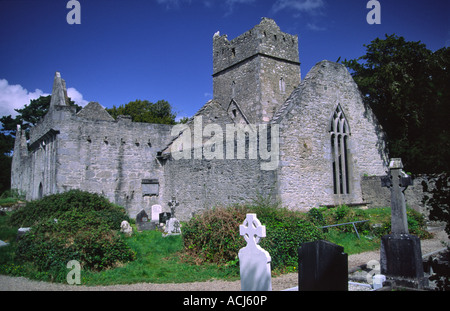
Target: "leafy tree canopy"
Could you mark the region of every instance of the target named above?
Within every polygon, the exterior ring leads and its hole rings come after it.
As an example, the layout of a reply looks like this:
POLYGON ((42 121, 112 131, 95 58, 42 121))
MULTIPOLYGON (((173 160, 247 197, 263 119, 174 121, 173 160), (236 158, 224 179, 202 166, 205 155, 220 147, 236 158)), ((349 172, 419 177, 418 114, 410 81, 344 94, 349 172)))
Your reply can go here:
POLYGON ((404 38, 394 35, 386 35, 385 39, 376 39, 366 46, 366 54, 356 59, 342 61, 344 65, 348 67, 363 96, 364 100, 372 109, 387 134, 390 157, 401 157, 406 169, 418 173, 431 173, 445 171, 449 171, 450 145, 450 127, 448 122, 450 115, 450 48, 442 48, 434 52, 426 48, 425 44, 418 42, 407 42, 404 38))
POLYGON ((114 106, 110 109, 106 109, 109 114, 116 119, 120 115, 127 115, 131 116, 133 122, 141 122, 161 124, 175 124, 176 114, 172 110, 170 103, 164 100, 160 100, 155 103, 152 103, 146 100, 136 100, 124 105, 118 107, 114 106))

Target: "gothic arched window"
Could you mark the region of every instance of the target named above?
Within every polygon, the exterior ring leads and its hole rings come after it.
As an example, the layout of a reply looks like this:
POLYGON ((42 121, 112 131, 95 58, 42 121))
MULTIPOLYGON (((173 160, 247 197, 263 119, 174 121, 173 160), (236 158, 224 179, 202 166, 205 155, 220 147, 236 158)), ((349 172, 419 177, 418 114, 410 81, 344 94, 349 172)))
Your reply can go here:
POLYGON ((350 192, 349 176, 350 172, 349 168, 348 149, 348 145, 350 133, 350 128, 340 105, 338 105, 331 119, 330 124, 331 156, 332 161, 334 194, 349 194, 350 192))

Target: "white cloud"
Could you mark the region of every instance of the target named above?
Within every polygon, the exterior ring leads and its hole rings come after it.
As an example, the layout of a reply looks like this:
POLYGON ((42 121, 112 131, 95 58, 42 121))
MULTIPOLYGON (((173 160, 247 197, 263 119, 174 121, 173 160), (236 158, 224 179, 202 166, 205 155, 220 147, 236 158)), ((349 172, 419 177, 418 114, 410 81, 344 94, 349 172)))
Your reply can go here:
POLYGON ((221 7, 226 9, 225 16, 230 15, 233 11, 236 5, 244 4, 248 4, 255 3, 257 0, 224 0, 226 1, 220 0, 156 0, 159 5, 165 6, 166 9, 178 9, 184 4, 190 5, 195 2, 196 3, 201 3, 208 8, 212 8, 216 4, 224 5, 221 7))
POLYGON ((225 2, 226 8, 227 6, 227 11, 225 14, 226 16, 231 14, 233 12, 235 5, 244 4, 250 4, 255 2, 255 0, 226 0, 225 2))
MULTIPOLYGON (((30 105, 30 100, 39 98, 41 96, 47 96, 52 94, 46 93, 39 89, 30 92, 26 89, 20 85, 10 85, 6 79, 0 79, 0 116, 12 115, 12 117, 16 117, 17 113, 14 109, 21 109, 26 105, 30 105)), ((77 104, 83 107, 90 102, 84 99, 82 94, 74 88, 68 88, 67 91, 69 97, 77 104)))
POLYGON ((8 81, 4 79, 0 79, 0 116, 12 115, 12 117, 17 116, 17 112, 13 109, 20 109, 29 104, 30 100, 39 98, 41 96, 46 96, 51 94, 44 93, 41 89, 37 89, 31 93, 20 85, 9 85, 8 81))
POLYGON ((166 9, 179 8, 183 2, 188 2, 186 3, 191 4, 191 0, 157 0, 157 3, 166 7, 166 9))
POLYGON ((309 23, 305 26, 311 30, 316 31, 323 31, 327 30, 326 27, 321 27, 317 25, 312 23, 309 23))
POLYGON ((83 100, 83 95, 78 91, 74 88, 68 88, 67 91, 67 96, 78 105, 83 107, 87 105, 90 102, 84 99, 83 100))
POLYGON ((324 7, 324 1, 322 0, 279 0, 273 5, 272 9, 275 13, 276 12, 286 9, 292 10, 300 12, 311 13, 315 13, 320 9, 324 7))

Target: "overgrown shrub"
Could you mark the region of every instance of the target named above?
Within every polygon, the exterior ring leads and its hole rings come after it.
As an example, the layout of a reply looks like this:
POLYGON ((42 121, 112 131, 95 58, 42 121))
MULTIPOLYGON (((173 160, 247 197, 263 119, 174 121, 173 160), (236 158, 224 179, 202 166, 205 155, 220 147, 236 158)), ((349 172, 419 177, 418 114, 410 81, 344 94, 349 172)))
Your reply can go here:
POLYGON ((280 268, 297 265, 297 249, 302 243, 322 238, 322 232, 313 224, 305 220, 301 213, 290 211, 284 208, 251 206, 234 206, 209 210, 192 218, 184 228, 183 233, 185 250, 197 263, 210 262, 221 264, 237 264, 237 257, 239 249, 245 246, 245 241, 239 234, 239 225, 243 223, 247 213, 256 213, 259 220, 266 228, 267 237, 261 240, 260 245, 269 252, 272 258, 272 268, 280 268))
POLYGON ((242 206, 234 206, 225 208, 217 208, 203 212, 202 214, 195 215, 183 228, 183 237, 185 252, 198 264, 205 262, 212 262, 220 264, 225 264, 236 260, 237 253, 239 249, 245 246, 245 242, 239 234, 239 226, 244 220, 249 209, 242 206))
POLYGON ((323 211, 327 208, 311 208, 307 213, 308 220, 317 225, 318 226, 324 226, 325 224, 325 219, 323 213, 323 211))
POLYGON ((12 214, 10 222, 22 226, 32 226, 31 231, 22 237, 18 242, 16 256, 19 261, 32 262, 38 271, 44 271, 55 279, 60 279, 67 274, 66 264, 71 260, 78 260, 83 268, 97 271, 117 266, 124 262, 130 261, 135 258, 135 254, 125 243, 123 235, 118 232, 122 220, 129 219, 126 215, 124 209, 114 205, 104 198, 96 194, 75 190, 64 193, 48 196, 38 201, 29 202, 25 207, 12 214))
POLYGON ((265 216, 263 212, 257 215, 261 222, 261 223, 266 225, 266 238, 261 240, 260 246, 271 254, 272 263, 271 264, 273 268, 280 268, 284 267, 297 266, 298 262, 298 248, 303 243, 312 241, 323 238, 322 230, 317 228, 313 223, 294 215, 289 216, 281 211, 281 217, 270 218, 265 216))
POLYGON ((98 216, 108 222, 111 228, 116 230, 120 229, 120 223, 124 220, 130 221, 124 209, 111 203, 104 197, 100 195, 79 190, 71 190, 63 193, 50 195, 38 200, 28 202, 25 207, 21 208, 11 216, 10 221, 13 225, 24 227, 30 227, 44 219, 45 220, 49 218, 58 219, 60 215, 68 211, 75 210, 81 212, 87 212, 96 211, 98 216))

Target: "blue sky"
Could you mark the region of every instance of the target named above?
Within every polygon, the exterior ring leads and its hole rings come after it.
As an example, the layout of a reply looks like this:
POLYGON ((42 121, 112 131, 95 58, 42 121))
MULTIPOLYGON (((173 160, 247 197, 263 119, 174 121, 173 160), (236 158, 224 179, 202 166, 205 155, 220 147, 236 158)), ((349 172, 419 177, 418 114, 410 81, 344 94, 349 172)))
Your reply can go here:
POLYGON ((23 107, 32 98, 51 93, 52 84, 55 71, 60 71, 67 84, 69 95, 81 105, 95 100, 105 107, 118 106, 137 99, 153 101, 164 99, 170 102, 179 116, 191 116, 212 97, 212 36, 218 31, 232 39, 257 25, 262 17, 273 18, 284 32, 298 35, 302 79, 318 61, 356 58, 366 53, 363 46, 377 37, 395 33, 409 41, 422 41, 432 51, 450 45, 450 0, 415 1, 411 0, 379 0, 381 7, 381 24, 369 25, 365 19, 370 10, 366 8, 368 0, 277 0, 273 1, 245 0, 79 0, 81 11, 81 24, 68 25, 66 17, 70 10, 66 8, 68 0, 0 0, 0 116, 14 113, 13 109, 23 107))

